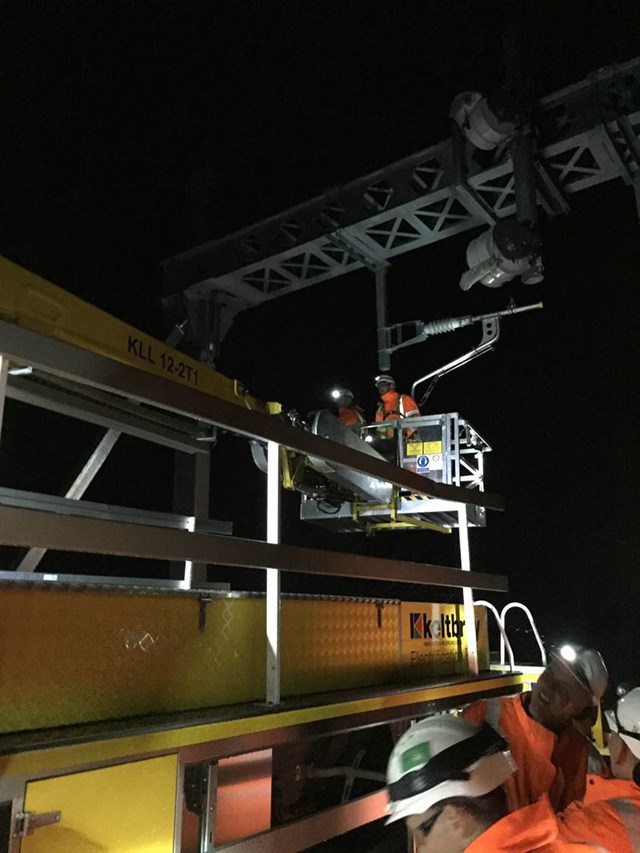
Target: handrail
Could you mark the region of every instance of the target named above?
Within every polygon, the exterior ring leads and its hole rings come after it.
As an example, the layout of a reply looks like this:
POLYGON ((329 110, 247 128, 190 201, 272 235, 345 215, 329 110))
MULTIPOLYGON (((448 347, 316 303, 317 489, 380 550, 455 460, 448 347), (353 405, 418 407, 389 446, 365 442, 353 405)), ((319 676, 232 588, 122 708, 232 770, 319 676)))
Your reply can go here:
MULTIPOLYGON (((467 505, 503 509, 502 498, 439 482, 292 426, 279 418, 181 384, 64 341, 0 320, 0 368, 6 375, 6 362, 30 366, 50 376, 114 394, 210 425, 222 427, 242 436, 267 442, 270 458, 267 497, 268 542, 249 540, 187 530, 162 528, 150 524, 85 516, 83 502, 73 502, 73 515, 67 514, 59 499, 53 508, 41 505, 33 495, 27 506, 13 503, 6 495, 0 502, 0 544, 24 547, 184 561, 191 563, 254 567, 266 570, 271 583, 267 583, 267 701, 272 704, 279 702, 281 661, 278 622, 280 602, 279 570, 412 583, 462 587, 468 634, 467 641, 470 674, 478 675, 472 588, 504 592, 507 579, 470 571, 467 505), (279 523, 279 479, 277 475, 280 446, 320 458, 400 487, 451 503, 451 510, 458 514, 461 569, 419 563, 321 551, 280 544, 276 529, 279 523)), ((0 388, 0 403, 7 389, 0 388)), ((185 586, 191 584, 185 573, 185 586)))
POLYGON ((499 510, 503 509, 503 497, 437 482, 384 461, 293 427, 276 417, 248 409, 227 401, 175 383, 97 354, 27 330, 13 324, 0 321, 0 353, 20 364, 29 364, 58 376, 69 377, 80 383, 103 389, 216 426, 221 426, 240 435, 265 441, 271 441, 304 454, 315 456, 369 475, 414 492, 465 504, 499 510))
MULTIPOLYGON (((501 614, 501 618, 504 625, 506 613, 513 608, 518 608, 522 610, 528 618, 533 632, 539 647, 541 655, 542 664, 545 668, 547 664, 546 653, 541 638, 534 621, 533 616, 529 608, 525 605, 519 602, 511 602, 503 607, 501 614)), ((504 643, 501 637, 500 658, 501 665, 504 663, 504 643)))
POLYGON ((487 608, 493 613, 501 635, 501 664, 504 664, 504 649, 505 643, 509 654, 510 666, 511 671, 515 671, 514 655, 503 624, 496 608, 493 604, 485 600, 475 600, 474 605, 483 606, 487 608))

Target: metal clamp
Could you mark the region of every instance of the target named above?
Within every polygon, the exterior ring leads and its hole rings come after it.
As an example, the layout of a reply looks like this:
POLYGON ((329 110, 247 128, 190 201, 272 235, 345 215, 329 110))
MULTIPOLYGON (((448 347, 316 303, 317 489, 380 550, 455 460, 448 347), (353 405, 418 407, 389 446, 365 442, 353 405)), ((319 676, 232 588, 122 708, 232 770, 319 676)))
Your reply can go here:
POLYGON ((17 814, 15 818, 13 836, 15 838, 23 838, 31 834, 36 830, 41 828, 59 823, 61 818, 61 811, 54 811, 43 813, 37 813, 25 811, 17 814))

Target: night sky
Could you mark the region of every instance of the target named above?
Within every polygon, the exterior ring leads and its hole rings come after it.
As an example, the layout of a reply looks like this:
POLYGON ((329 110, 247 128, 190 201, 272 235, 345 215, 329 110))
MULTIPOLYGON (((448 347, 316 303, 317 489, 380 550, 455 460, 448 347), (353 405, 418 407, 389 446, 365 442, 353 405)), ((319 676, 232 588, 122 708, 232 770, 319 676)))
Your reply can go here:
MULTIPOLYGON (((500 2, 245 2, 23 3, 5 4, 0 100, 3 130, 0 136, 0 253, 147 332, 164 337, 159 262, 169 255, 237 229, 437 142, 448 135, 448 107, 455 93, 467 89, 491 90, 505 79, 500 37, 506 10, 500 2)), ((395 259, 390 274, 390 322, 455 316, 543 300, 545 310, 505 320, 496 352, 441 381, 427 411, 460 411, 495 448, 487 462, 487 489, 504 494, 508 511, 490 515, 488 528, 471 533, 472 568, 509 575, 512 597, 530 604, 548 641, 586 642, 602 648, 615 680, 636 676, 640 554, 638 434, 638 283, 640 243, 633 192, 620 181, 572 196, 569 216, 541 221, 546 279, 528 289, 518 281, 493 292, 478 285, 465 295, 457 286, 472 231, 395 259)), ((246 383, 254 395, 305 412, 318 407, 334 382, 349 385, 372 415, 376 397, 375 309, 372 276, 364 270, 240 314, 225 343, 218 368, 246 383)), ((523 9, 533 94, 539 97, 577 81, 596 68, 640 56, 640 3, 538 1, 523 9)), ((62 494, 101 433, 96 428, 48 415, 43 417, 8 401, 0 471, 2 484, 62 494)), ((86 498, 162 510, 170 510, 172 454, 124 437, 86 498)), ((243 441, 225 435, 214 455, 212 517, 232 519, 237 535, 263 536, 264 484, 243 441)), ((392 534, 372 539, 333 536, 297 522, 297 497, 285 496, 282 541, 455 565, 458 539, 429 533, 392 534)), ((393 371, 402 386, 479 342, 482 329, 476 327, 405 350, 393 357, 393 371)), ((405 585, 352 584, 300 576, 284 578, 284 589, 414 597, 425 592, 405 585)), ((110 571, 105 560, 56 554, 45 565, 87 573, 110 571)), ((256 589, 262 577, 220 569, 211 574, 256 589)), ((458 595, 439 589, 438 600, 458 595)))

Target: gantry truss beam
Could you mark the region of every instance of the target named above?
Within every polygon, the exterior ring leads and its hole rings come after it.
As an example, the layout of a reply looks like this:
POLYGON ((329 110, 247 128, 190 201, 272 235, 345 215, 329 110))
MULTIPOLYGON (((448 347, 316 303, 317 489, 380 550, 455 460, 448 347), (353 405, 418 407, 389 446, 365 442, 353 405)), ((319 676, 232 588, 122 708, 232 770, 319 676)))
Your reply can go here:
MULTIPOLYGON (((514 179, 509 146, 496 150, 491 163, 480 164, 468 150, 468 168, 462 174, 454 140, 450 138, 403 160, 217 241, 208 242, 163 262, 167 295, 186 291, 191 305, 213 294, 228 294, 247 308, 363 267, 376 267, 388 259, 473 228, 489 224, 515 213, 514 179)), ((567 196, 619 177, 637 190, 640 176, 640 58, 595 72, 586 79, 539 101, 532 118, 538 135, 537 154, 538 203, 551 215, 568 211, 567 196)))

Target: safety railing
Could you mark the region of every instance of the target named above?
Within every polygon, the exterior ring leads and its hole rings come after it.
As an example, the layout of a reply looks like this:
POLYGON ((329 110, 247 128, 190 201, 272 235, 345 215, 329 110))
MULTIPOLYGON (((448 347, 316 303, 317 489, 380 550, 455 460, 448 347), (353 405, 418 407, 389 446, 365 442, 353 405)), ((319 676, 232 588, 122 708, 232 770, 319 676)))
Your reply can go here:
POLYGON ((260 568, 267 572, 267 700, 274 704, 280 701, 280 571, 288 571, 462 588, 466 622, 469 627, 468 646, 470 672, 478 672, 472 588, 503 592, 506 588, 506 578, 471 571, 467 521, 467 505, 502 509, 500 497, 438 482, 290 426, 279 418, 254 411, 183 385, 7 322, 0 322, 0 418, 7 389, 8 365, 32 368, 34 376, 45 376, 53 385, 58 380, 144 404, 146 412, 150 408, 210 427, 219 426, 243 436, 268 442, 267 542, 205 532, 196 517, 185 529, 161 528, 143 518, 133 521, 102 517, 83 510, 83 501, 76 501, 73 515, 66 512, 60 501, 48 504, 17 500, 5 491, 0 496, 0 545, 148 558, 185 562, 184 589, 192 587, 189 566, 212 564, 260 568), (282 446, 359 471, 413 492, 449 501, 459 520, 460 568, 323 551, 280 543, 280 491, 279 450, 282 446))
POLYGON ((386 458, 395 462, 399 467, 410 470, 439 482, 483 490, 484 486, 483 480, 484 474, 483 455, 491 450, 491 445, 457 412, 421 416, 364 425, 358 430, 361 436, 386 458))
POLYGON ((512 648, 505 630, 504 624, 496 608, 492 603, 485 600, 479 600, 475 599, 473 603, 477 606, 483 606, 489 610, 493 615, 500 633, 501 641, 501 664, 504 664, 503 653, 504 646, 507 649, 509 657, 509 665, 512 672, 515 668, 514 654, 512 648))
MULTIPOLYGON (((519 609, 523 611, 527 617, 538 646, 541 656, 542 666, 545 667, 547 663, 546 652, 532 614, 529 608, 525 605, 519 602, 511 602, 503 607, 500 616, 500 620, 504 628, 506 613, 513 609, 519 609)), ((505 644, 506 634, 501 634, 500 653, 500 663, 504 665, 505 655, 505 644)))

